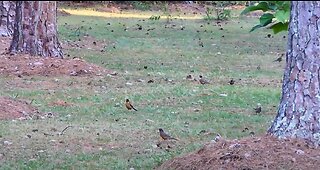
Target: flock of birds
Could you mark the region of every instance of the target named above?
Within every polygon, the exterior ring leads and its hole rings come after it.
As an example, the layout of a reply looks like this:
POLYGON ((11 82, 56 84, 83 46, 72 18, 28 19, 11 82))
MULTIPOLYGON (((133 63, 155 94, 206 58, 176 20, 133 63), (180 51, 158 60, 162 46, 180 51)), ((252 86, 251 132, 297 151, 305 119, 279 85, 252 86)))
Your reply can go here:
MULTIPOLYGON (((159 133, 160 137, 164 140, 177 140, 179 139, 175 138, 172 137, 168 134, 161 128, 159 128, 159 133)), ((199 80, 197 80, 194 78, 192 78, 192 75, 189 75, 185 78, 191 80, 199 81, 199 83, 203 85, 205 84, 209 84, 211 83, 207 80, 201 75, 199 75, 199 80)), ((129 110, 133 110, 137 111, 137 110, 132 104, 129 99, 126 99, 125 102, 125 107, 129 110)), ((262 108, 260 103, 258 103, 256 108, 253 108, 255 112, 256 113, 258 114, 262 112, 262 108)), ((275 60, 272 62, 281 62, 284 55, 285 54, 281 54, 281 56, 280 56, 275 60)), ((229 82, 230 85, 234 85, 235 84, 235 80, 233 79, 232 78, 229 82)))
MULTIPOLYGON (((161 139, 166 140, 174 140, 178 141, 178 139, 170 136, 170 135, 165 132, 164 131, 162 128, 159 128, 159 134, 161 138, 161 139)), ((139 111, 132 105, 132 104, 129 99, 126 99, 125 102, 125 107, 129 110, 139 111)), ((256 108, 254 108, 256 114, 257 113, 261 113, 262 110, 261 105, 262 104, 258 103, 256 108)), ((199 77, 202 78, 202 77, 203 76, 199 77)), ((251 133, 253 133, 252 131, 251 133)))

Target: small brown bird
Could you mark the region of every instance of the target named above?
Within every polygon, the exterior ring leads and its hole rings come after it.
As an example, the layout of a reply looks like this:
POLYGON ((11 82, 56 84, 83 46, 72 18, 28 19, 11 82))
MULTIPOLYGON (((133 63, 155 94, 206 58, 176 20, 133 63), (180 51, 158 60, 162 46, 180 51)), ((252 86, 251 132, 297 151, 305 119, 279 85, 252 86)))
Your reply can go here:
POLYGON ((262 104, 258 103, 256 108, 254 108, 256 114, 257 113, 261 113, 262 110, 261 105, 262 104))
POLYGON ((199 75, 199 82, 202 84, 210 84, 210 82, 204 79, 202 75, 199 75))
POLYGON ((130 102, 129 99, 126 99, 125 105, 128 110, 134 109, 133 110, 137 111, 137 108, 136 110, 130 102))
POLYGON ((159 128, 160 136, 163 140, 170 140, 171 139, 179 141, 177 140, 179 139, 174 138, 167 134, 166 134, 162 128, 159 128))

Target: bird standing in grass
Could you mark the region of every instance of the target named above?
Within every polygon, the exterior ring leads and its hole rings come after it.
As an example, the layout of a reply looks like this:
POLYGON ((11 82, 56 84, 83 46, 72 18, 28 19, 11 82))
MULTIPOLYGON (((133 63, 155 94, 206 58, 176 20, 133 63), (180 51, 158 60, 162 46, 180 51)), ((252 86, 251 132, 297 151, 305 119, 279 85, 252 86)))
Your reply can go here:
POLYGON ((170 140, 171 139, 179 141, 177 140, 179 139, 174 138, 167 134, 166 134, 162 128, 159 128, 160 136, 163 140, 170 140))
POLYGON ((272 62, 281 62, 282 60, 283 55, 284 57, 284 53, 282 53, 280 57, 279 57, 275 60, 272 62))
POLYGON ((233 85, 235 82, 232 78, 229 82, 230 85, 233 85))
POLYGON ((199 75, 199 82, 202 84, 210 84, 210 82, 205 79, 204 79, 202 75, 199 75))
POLYGON ((257 67, 257 70, 260 70, 261 68, 260 63, 257 67))
POLYGON ((272 62, 281 62, 282 61, 282 57, 278 57, 277 59, 272 62))
POLYGON ((262 104, 258 103, 256 108, 254 108, 256 114, 257 113, 261 113, 262 110, 261 105, 262 104))
POLYGON ((130 99, 126 99, 125 105, 128 110, 134 109, 133 110, 137 111, 138 110, 134 108, 134 107, 129 100, 130 99))

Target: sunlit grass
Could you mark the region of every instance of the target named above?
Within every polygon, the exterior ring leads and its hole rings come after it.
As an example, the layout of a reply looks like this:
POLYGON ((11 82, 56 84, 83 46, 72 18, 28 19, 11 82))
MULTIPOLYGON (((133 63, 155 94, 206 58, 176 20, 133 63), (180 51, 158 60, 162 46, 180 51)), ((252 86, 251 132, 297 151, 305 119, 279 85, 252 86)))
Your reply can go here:
MULTIPOLYGON (((89 16, 99 17, 112 18, 130 18, 147 19, 151 17, 153 15, 159 15, 162 17, 159 19, 163 20, 167 17, 160 12, 158 13, 152 12, 143 12, 143 14, 139 13, 115 13, 101 12, 93 10, 87 9, 60 9, 72 14, 70 15, 89 16)), ((181 19, 203 19, 203 16, 195 15, 193 16, 174 16, 174 18, 181 19)))

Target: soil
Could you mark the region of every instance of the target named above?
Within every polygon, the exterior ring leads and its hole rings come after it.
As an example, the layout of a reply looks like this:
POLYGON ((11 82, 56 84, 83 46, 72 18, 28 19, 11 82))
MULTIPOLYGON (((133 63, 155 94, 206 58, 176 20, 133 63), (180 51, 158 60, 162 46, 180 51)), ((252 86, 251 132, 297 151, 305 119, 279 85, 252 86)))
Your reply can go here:
POLYGON ((8 97, 0 97, 0 120, 5 120, 18 119, 22 120, 27 119, 31 119, 36 117, 39 118, 42 116, 46 116, 45 115, 44 113, 40 113, 35 107, 31 106, 29 102, 12 98, 8 97))
POLYGON ((0 37, 1 46, 0 47, 0 74, 5 75, 12 75, 20 77, 25 76, 39 75, 44 76, 57 76, 61 75, 74 76, 89 76, 94 75, 98 76, 103 75, 110 74, 114 73, 110 70, 108 70, 96 65, 89 63, 84 60, 75 57, 71 59, 69 58, 60 59, 48 57, 47 58, 41 57, 31 56, 26 54, 22 54, 12 55, 5 54, 10 44, 11 39, 6 37, 0 37))
POLYGON ((217 141, 212 141, 199 150, 167 161, 157 168, 159 170, 161 169, 192 170, 227 169, 256 170, 261 169, 318 169, 320 164, 320 149, 312 147, 306 141, 294 139, 281 139, 281 140, 269 135, 243 138, 239 140, 227 140, 221 139, 217 141))

